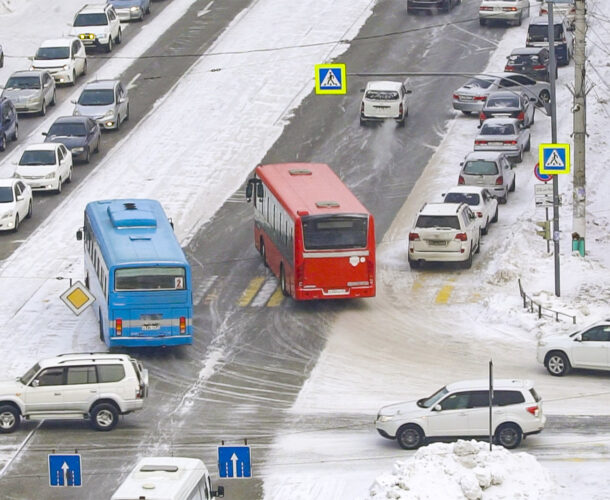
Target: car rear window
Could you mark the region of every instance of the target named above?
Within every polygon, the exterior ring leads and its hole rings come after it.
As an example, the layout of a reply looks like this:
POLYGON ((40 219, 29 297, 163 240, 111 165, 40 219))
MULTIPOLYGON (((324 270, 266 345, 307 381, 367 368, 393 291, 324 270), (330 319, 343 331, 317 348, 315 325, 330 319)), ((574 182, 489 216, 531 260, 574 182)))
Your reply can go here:
POLYGON ((365 96, 367 99, 374 100, 386 101, 391 100, 396 100, 400 98, 398 92, 394 91, 372 90, 367 91, 365 96))
POLYGON ((97 365, 98 375, 98 382, 103 383, 116 382, 121 380, 125 377, 125 373, 123 365, 119 364, 114 364, 110 365, 97 365))
POLYGON ((473 160, 466 162, 463 169, 463 173, 471 175, 496 175, 498 171, 496 163, 492 161, 480 160, 473 160))
POLYGON ((448 193, 443 201, 446 203, 466 203, 469 205, 478 205, 480 202, 480 197, 478 193, 448 193))
MULTIPOLYGON (((544 24, 536 24, 534 25, 530 24, 528 31, 528 37, 530 41, 539 42, 544 41, 548 41, 548 25, 544 24)), ((561 24, 554 26, 554 36, 555 42, 559 42, 561 39, 563 31, 563 28, 561 24)))
POLYGON ((445 216, 437 215, 419 215, 417 222, 416 227, 421 228, 439 228, 460 229, 459 219, 458 219, 457 215, 449 215, 445 216))
POLYGON ((490 87, 493 82, 493 80, 489 80, 477 78, 474 78, 470 80, 464 85, 464 87, 469 88, 477 88, 486 89, 490 87))
POLYGON ((514 126, 511 124, 486 124, 484 123, 481 129, 480 135, 514 135, 515 131, 514 130, 514 126))
POLYGON ((510 96, 506 97, 500 97, 492 98, 488 99, 486 106, 488 108, 517 108, 521 105, 519 103, 519 99, 517 96, 513 97, 510 96))
POLYGON ((526 401, 523 395, 520 391, 506 390, 498 390, 494 392, 493 402, 494 400, 494 406, 504 406, 522 403, 526 401))
POLYGON ((508 57, 508 64, 530 65, 534 65, 539 64, 540 60, 537 55, 512 55, 508 57))

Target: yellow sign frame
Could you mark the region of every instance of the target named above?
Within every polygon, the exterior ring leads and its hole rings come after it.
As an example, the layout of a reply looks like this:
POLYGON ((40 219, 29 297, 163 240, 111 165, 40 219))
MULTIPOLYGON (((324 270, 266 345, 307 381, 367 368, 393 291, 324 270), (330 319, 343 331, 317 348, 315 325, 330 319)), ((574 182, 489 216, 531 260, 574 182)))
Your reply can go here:
POLYGON ((548 174, 552 175, 557 174, 569 174, 571 165, 570 152, 570 144, 566 143, 560 143, 556 144, 539 144, 539 172, 543 174, 548 174), (550 168, 546 167, 544 162, 545 152, 550 150, 556 151, 560 150, 564 151, 565 157, 565 163, 563 167, 550 168))
POLYGON ((342 63, 333 63, 331 64, 319 64, 315 65, 315 88, 316 94, 347 94, 347 84, 346 65, 342 63), (334 70, 339 70, 340 74, 340 87, 330 89, 326 88, 322 88, 322 83, 320 76, 320 71, 325 69, 334 70))

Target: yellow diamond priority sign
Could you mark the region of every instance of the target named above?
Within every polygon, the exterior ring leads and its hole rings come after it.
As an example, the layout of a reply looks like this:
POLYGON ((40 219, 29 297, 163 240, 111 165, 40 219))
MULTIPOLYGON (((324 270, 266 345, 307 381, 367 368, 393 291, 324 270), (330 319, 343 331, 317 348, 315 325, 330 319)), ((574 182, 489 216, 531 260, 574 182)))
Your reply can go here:
POLYGON ((71 309, 74 314, 79 315, 90 305, 95 301, 95 298, 84 285, 82 282, 78 281, 73 285, 60 296, 61 300, 71 309))

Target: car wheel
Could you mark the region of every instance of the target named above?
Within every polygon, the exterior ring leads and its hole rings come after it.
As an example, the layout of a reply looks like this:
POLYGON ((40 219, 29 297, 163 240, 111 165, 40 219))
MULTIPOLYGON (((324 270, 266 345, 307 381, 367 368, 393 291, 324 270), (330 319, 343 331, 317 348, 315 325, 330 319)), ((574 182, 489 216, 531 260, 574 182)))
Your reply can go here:
POLYGON ((125 117, 124 116, 124 121, 128 121, 129 119, 129 105, 127 105, 125 117))
MULTIPOLYGON (((103 322, 101 309, 98 310, 99 330, 99 334, 100 340, 104 343, 105 343, 104 334, 103 322)), ((89 287, 89 278, 87 274, 86 281, 86 285, 88 289, 89 287)))
POLYGON ((495 435, 497 443, 504 447, 504 448, 511 449, 518 447, 522 439, 523 434, 521 428, 517 425, 513 423, 507 423, 501 425, 497 430, 495 435))
POLYGON ((41 116, 45 116, 46 114, 46 103, 44 99, 45 98, 43 98, 41 106, 40 114, 41 116))
POLYGON ((486 19, 480 18, 479 20, 480 26, 483 26, 487 24, 487 23, 486 19))
POLYGON ((492 223, 496 223, 498 220, 498 208, 497 206, 495 212, 494 216, 491 221, 492 223))
POLYGON ((117 45, 122 43, 122 31, 123 30, 119 29, 116 40, 116 43, 117 45))
POLYGON ((419 426, 412 424, 408 424, 399 428, 396 435, 397 442, 401 448, 409 450, 417 449, 424 444, 425 438, 424 432, 422 430, 419 426))
POLYGON ((481 235, 481 231, 479 228, 479 235, 476 249, 475 253, 478 254, 480 253, 481 235))
POLYGON ((267 267, 268 267, 268 265, 266 255, 266 248, 263 240, 261 236, 259 248, 260 248, 260 254, 262 258, 264 266, 267 267))
POLYGON ((421 266, 421 262, 417 260, 413 260, 409 258, 408 259, 408 263, 411 269, 419 269, 421 266))
POLYGON ((149 15, 150 15, 151 11, 150 10, 150 4, 149 4, 146 9, 146 14, 149 15))
POLYGON ((56 190, 56 193, 59 194, 62 192, 62 188, 63 180, 60 176, 58 183, 58 186, 56 190))
POLYGON ((56 92, 54 89, 53 93, 52 98, 50 102, 51 107, 52 106, 55 106, 56 102, 56 92))
POLYGON ((91 421, 92 425, 96 430, 103 431, 109 431, 113 429, 118 422, 118 412, 115 406, 109 403, 101 403, 94 406, 91 412, 91 421))
POLYGON ((544 90, 540 92, 539 96, 539 100, 543 103, 549 103, 551 99, 550 94, 551 93, 547 90, 544 90))
POLYGON ((521 26, 522 24, 522 11, 519 15, 519 19, 517 20, 515 24, 518 26, 521 26))
POLYGON ((31 199, 28 206, 28 211, 26 215, 26 218, 31 218, 33 213, 33 204, 31 199))
POLYGON ((107 45, 106 43, 105 51, 108 53, 112 52, 113 48, 113 41, 111 36, 110 36, 107 45))
POLYGON ((12 433, 19 427, 21 418, 20 412, 13 406, 9 405, 0 406, 0 433, 12 433))
POLYGON ((119 131, 120 129, 122 120, 121 117, 120 112, 118 115, 117 113, 117 118, 115 128, 116 131, 119 131))
POLYGON ((12 139, 13 141, 17 141, 18 137, 18 129, 19 129, 18 125, 15 125, 15 128, 12 139))
POLYGON ((19 215, 20 214, 16 214, 15 216, 15 220, 14 225, 13 232, 17 232, 19 227, 20 222, 19 215))
POLYGON ((90 150, 88 146, 86 149, 84 160, 85 163, 88 164, 90 163, 90 150))
POLYGON ((571 369, 570 363, 567 357, 564 353, 560 352, 554 352, 547 356, 546 363, 546 367, 549 373, 554 376, 562 376, 568 374, 571 369))
POLYGON ((72 79, 70 83, 73 87, 76 83, 77 75, 75 70, 73 70, 72 75, 72 79))
POLYGON ((365 126, 366 124, 366 120, 364 120, 361 116, 360 120, 360 124, 361 126, 365 126))
POLYGON ((280 283, 282 294, 287 297, 290 295, 288 290, 287 287, 286 278, 283 264, 281 264, 280 267, 280 283))
POLYGON ((487 217, 485 226, 483 227, 481 232, 483 235, 487 235, 488 234, 489 224, 490 224, 489 217, 488 219, 487 217))
POLYGON ((531 149, 531 139, 528 139, 528 141, 525 147, 525 151, 529 152, 531 149))
POLYGON ((473 249, 471 246, 468 258, 463 262, 462 267, 465 269, 469 269, 472 267, 473 257, 473 249))
POLYGON ((534 111, 532 114, 532 118, 530 124, 527 126, 530 126, 534 124, 535 120, 535 108, 534 111))
POLYGON ((523 152, 520 148, 519 153, 517 157, 516 160, 517 163, 521 163, 523 160, 523 152))
POLYGON ((517 176, 513 177, 513 180, 509 189, 509 192, 514 192, 516 188, 516 177, 517 176))
POLYGON ((0 138, 0 151, 5 151, 7 145, 6 140, 6 138, 3 134, 0 138))
POLYGON ((465 115, 471 115, 471 111, 462 110, 462 113, 465 115))

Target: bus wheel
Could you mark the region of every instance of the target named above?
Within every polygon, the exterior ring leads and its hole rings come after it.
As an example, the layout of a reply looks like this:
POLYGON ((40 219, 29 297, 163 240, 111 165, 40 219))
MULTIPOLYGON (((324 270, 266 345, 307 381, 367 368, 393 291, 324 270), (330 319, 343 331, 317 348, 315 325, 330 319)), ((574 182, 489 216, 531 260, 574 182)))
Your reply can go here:
POLYGON ((281 265, 280 268, 280 283, 282 294, 285 296, 289 296, 289 295, 286 284, 286 278, 283 265, 281 265))
POLYGON ((103 325, 101 309, 100 309, 98 314, 99 318, 99 332, 100 340, 103 342, 105 342, 104 336, 103 325))
POLYGON ((260 250, 260 253, 265 267, 268 267, 268 265, 266 257, 266 250, 263 239, 261 237, 260 242, 260 247, 259 245, 260 250))

